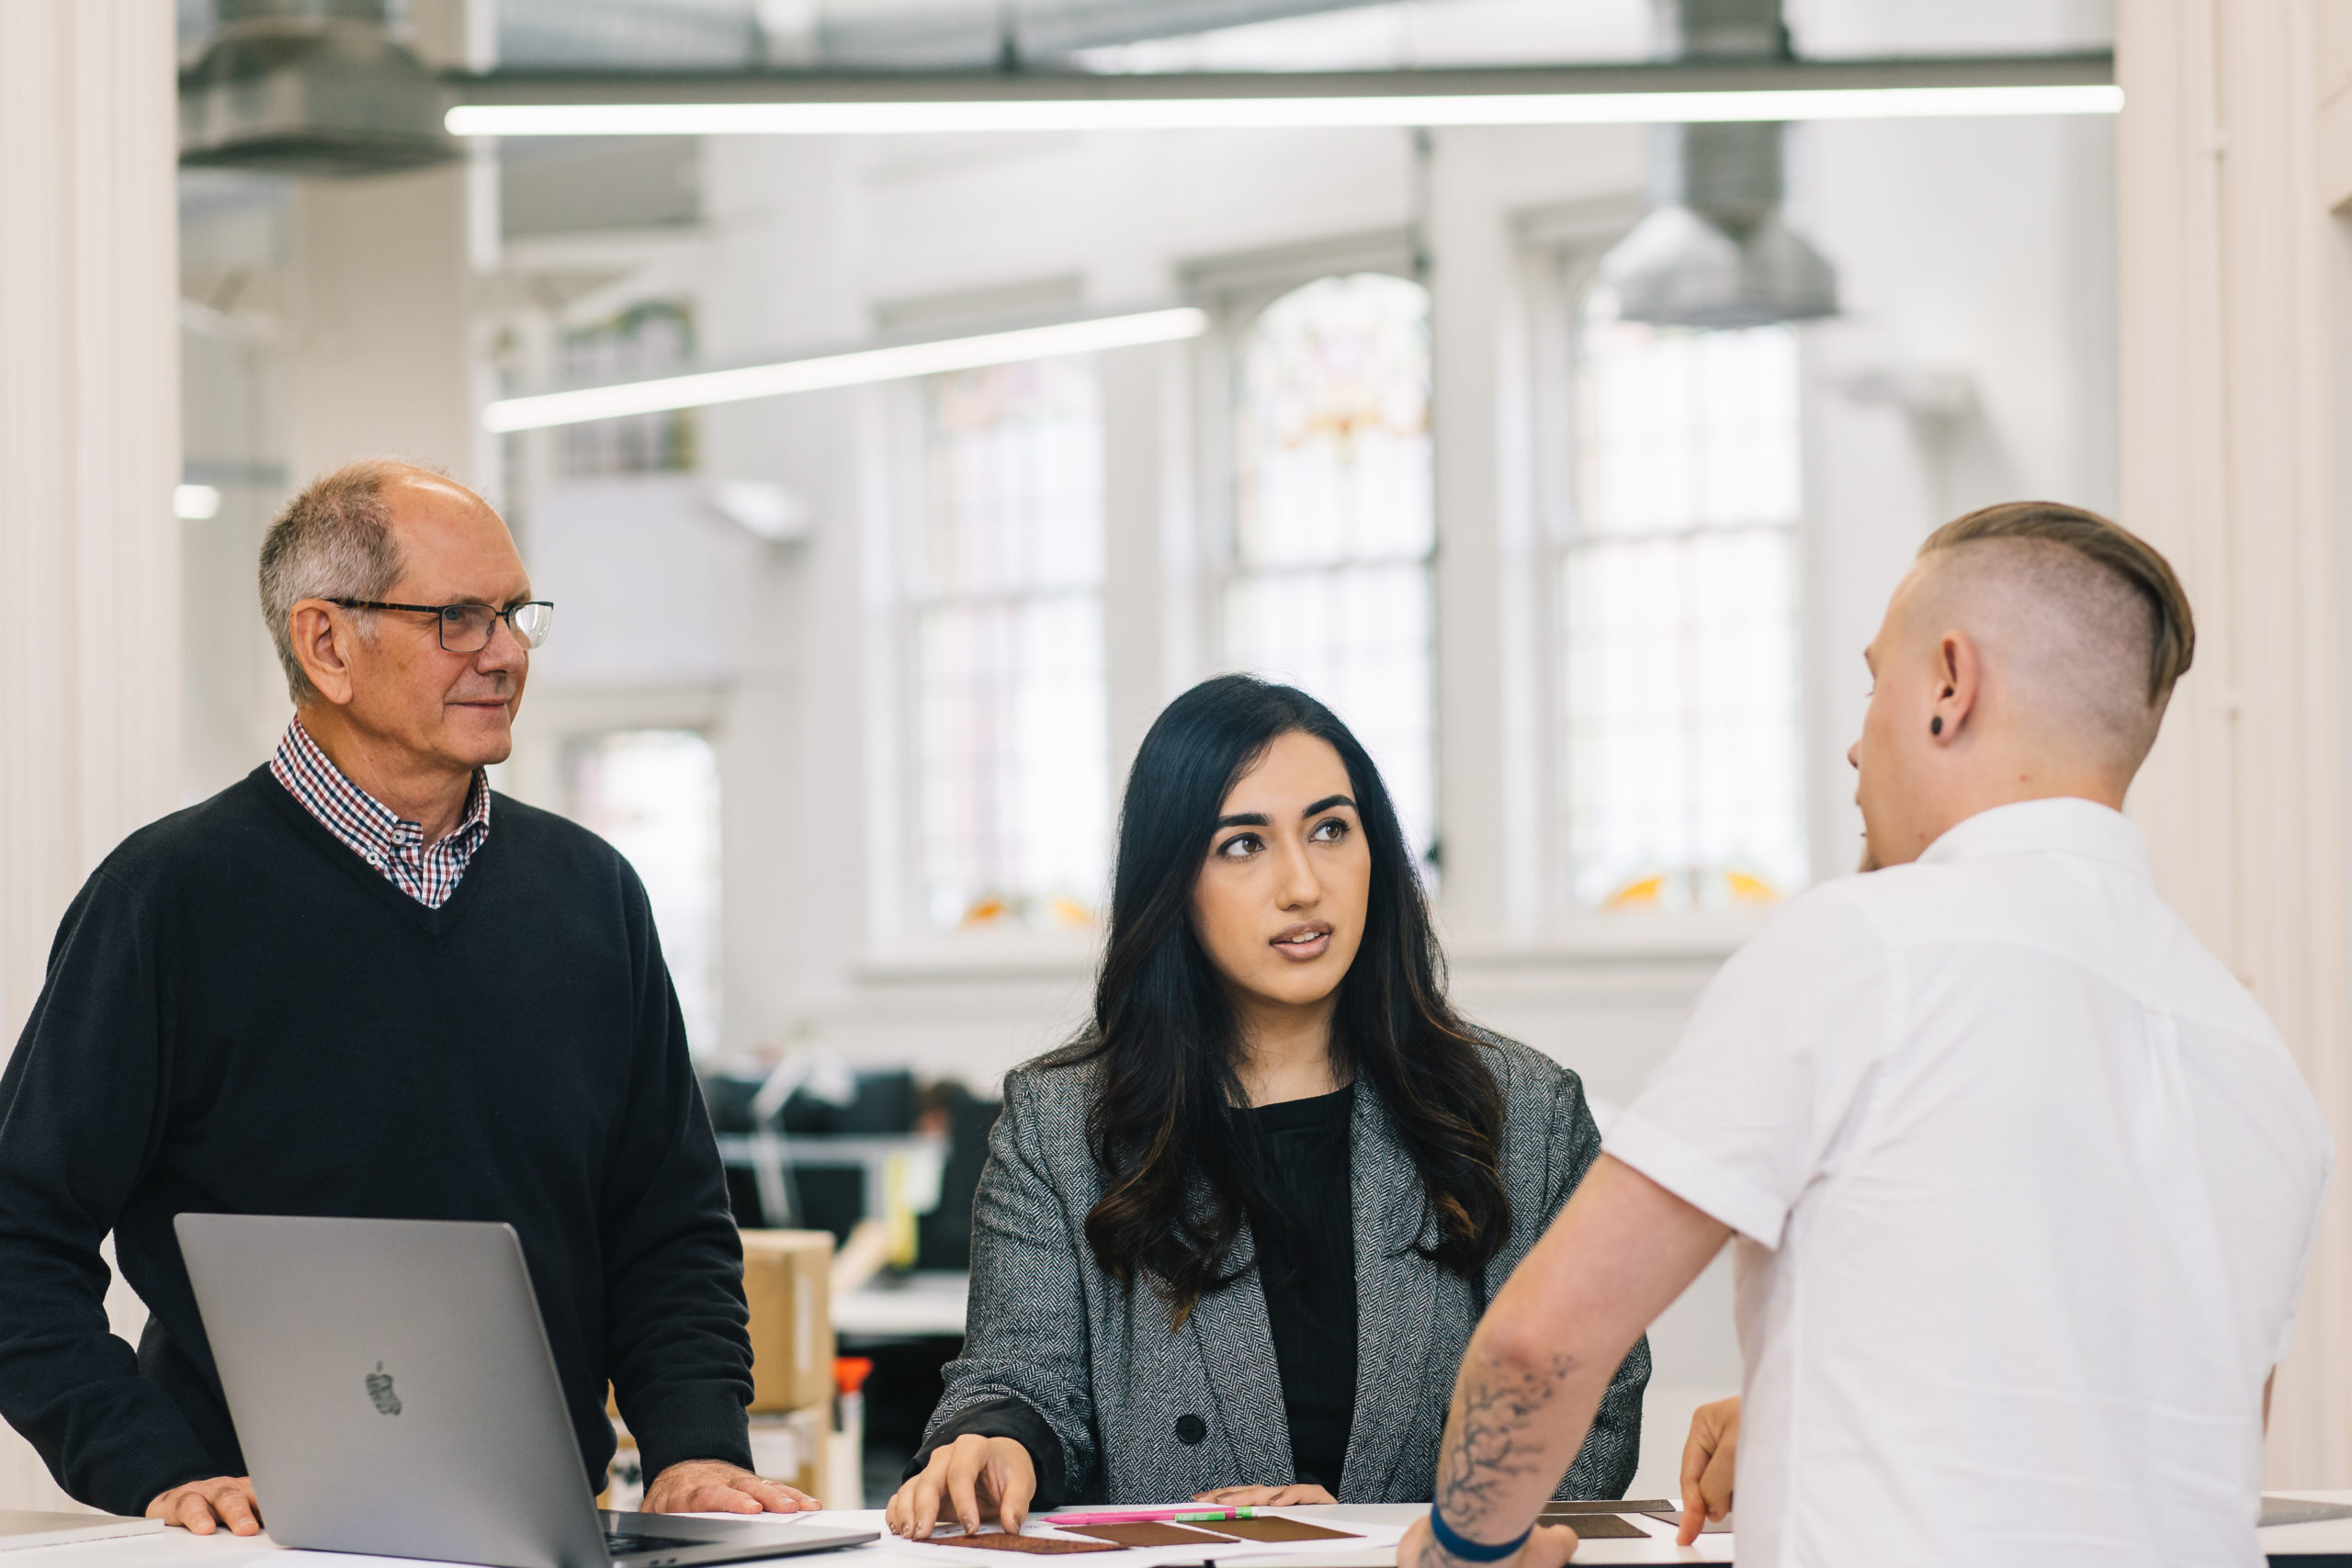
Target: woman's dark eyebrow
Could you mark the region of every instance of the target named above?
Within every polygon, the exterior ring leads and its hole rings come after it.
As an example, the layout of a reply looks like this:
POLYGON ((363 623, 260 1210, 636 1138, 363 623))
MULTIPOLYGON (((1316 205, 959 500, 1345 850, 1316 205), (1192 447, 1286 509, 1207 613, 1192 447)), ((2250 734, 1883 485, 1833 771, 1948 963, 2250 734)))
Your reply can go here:
POLYGON ((1219 817, 1216 825, 1219 829, 1233 827, 1265 827, 1269 825, 1269 818, 1262 814, 1249 813, 1219 817))
POLYGON ((1311 817, 1339 806, 1355 807, 1356 804, 1351 798, 1342 794, 1328 796, 1311 805, 1302 812, 1302 817, 1311 817))

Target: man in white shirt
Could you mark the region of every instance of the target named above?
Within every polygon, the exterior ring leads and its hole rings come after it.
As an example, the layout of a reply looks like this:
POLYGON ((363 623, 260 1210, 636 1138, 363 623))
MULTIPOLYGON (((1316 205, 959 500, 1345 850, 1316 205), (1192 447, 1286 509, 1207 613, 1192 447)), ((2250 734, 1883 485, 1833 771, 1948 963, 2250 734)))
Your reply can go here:
POLYGON ((1749 1568, 1787 1563, 2260 1563, 2256 1530, 2269 1372, 2285 1354, 2332 1154, 2317 1107, 2261 1009, 2155 895, 2141 833, 2119 810, 2194 648, 2189 606, 2160 555, 2108 521, 2066 506, 2020 502, 1970 514, 1930 536, 1866 655, 1876 681, 1855 762, 1871 869, 1795 898, 1708 986, 1676 1050, 1605 1135, 1604 1156, 1488 1312, 1463 1362, 1430 1516, 1403 1543, 1405 1568, 1504 1561, 1546 1568, 1574 1551, 1573 1535, 1532 1525, 1626 1346, 1735 1237, 1745 1401, 1702 1413, 1685 1460, 1685 1539, 1728 1506, 1736 1452, 1738 1560, 1749 1568))

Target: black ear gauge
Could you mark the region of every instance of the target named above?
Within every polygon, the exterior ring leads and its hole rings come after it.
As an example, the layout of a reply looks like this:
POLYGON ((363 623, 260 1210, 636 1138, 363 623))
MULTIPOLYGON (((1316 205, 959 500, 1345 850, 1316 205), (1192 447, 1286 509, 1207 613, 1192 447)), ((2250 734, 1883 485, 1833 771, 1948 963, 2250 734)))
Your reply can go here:
POLYGON ((1940 716, 1931 716, 1930 730, 1931 736, 1940 736, 1943 728, 1940 716))

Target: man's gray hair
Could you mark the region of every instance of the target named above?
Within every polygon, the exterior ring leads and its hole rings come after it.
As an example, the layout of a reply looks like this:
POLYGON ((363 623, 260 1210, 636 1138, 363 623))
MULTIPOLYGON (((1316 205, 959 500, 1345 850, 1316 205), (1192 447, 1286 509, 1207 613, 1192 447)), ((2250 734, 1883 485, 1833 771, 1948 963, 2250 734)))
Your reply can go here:
MULTIPOLYGON (((318 479, 288 501, 269 527, 259 557, 259 589, 262 612, 287 679, 289 694, 299 707, 321 697, 296 657, 290 624, 290 609, 303 599, 384 599, 401 577, 405 565, 383 492, 388 484, 416 470, 410 465, 381 458, 349 464, 318 479)), ((373 628, 373 612, 353 613, 363 632, 373 628)))

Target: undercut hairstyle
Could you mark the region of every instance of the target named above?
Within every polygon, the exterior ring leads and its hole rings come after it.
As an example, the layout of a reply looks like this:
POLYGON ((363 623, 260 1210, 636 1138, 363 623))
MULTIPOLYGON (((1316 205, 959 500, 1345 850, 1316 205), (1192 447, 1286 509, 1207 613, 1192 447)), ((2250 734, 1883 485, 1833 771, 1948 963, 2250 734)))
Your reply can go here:
POLYGON ((1084 1220, 1084 1236, 1100 1267, 1127 1289, 1148 1280, 1181 1326, 1204 1295, 1233 1284, 1250 1266, 1233 1259, 1241 1226, 1296 1228, 1265 1200, 1271 1163, 1237 1070, 1240 1024, 1220 976, 1191 926, 1193 896, 1228 793, 1283 734, 1307 734, 1330 744, 1345 765, 1371 862, 1365 924, 1357 956, 1339 984, 1332 1023, 1334 1070, 1377 1098, 1420 1175, 1427 1207, 1416 1249, 1451 1271, 1474 1277, 1505 1244, 1511 1218, 1498 1156, 1505 1105, 1487 1042, 1454 1013, 1446 997, 1442 960, 1407 839, 1376 767, 1349 728, 1321 703, 1292 687, 1231 674, 1199 683, 1167 706, 1144 739, 1130 773, 1121 812, 1107 941, 1090 1023, 1045 1065, 1098 1064, 1100 1077, 1086 1131, 1104 1192, 1084 1220))
MULTIPOLYGON (((384 599, 401 577, 405 565, 384 492, 389 484, 418 470, 414 466, 382 458, 349 464, 318 479, 286 502, 266 533, 259 558, 259 592, 261 609, 294 703, 300 707, 321 697, 296 657, 289 620, 291 608, 303 599, 384 599)), ((363 633, 373 628, 375 612, 352 612, 363 633)))
POLYGON ((2166 558, 2145 541, 2103 516, 2079 508, 2049 502, 2018 502, 1983 508, 1936 529, 1921 545, 1920 560, 1937 559, 1937 575, 1950 591, 1975 585, 1987 610, 2023 646, 2014 651, 2039 662, 2044 697, 2069 726, 2087 726, 2110 742, 2120 760, 2135 768, 2153 744, 2173 689, 2193 662, 2196 629, 2188 599, 2166 558))

